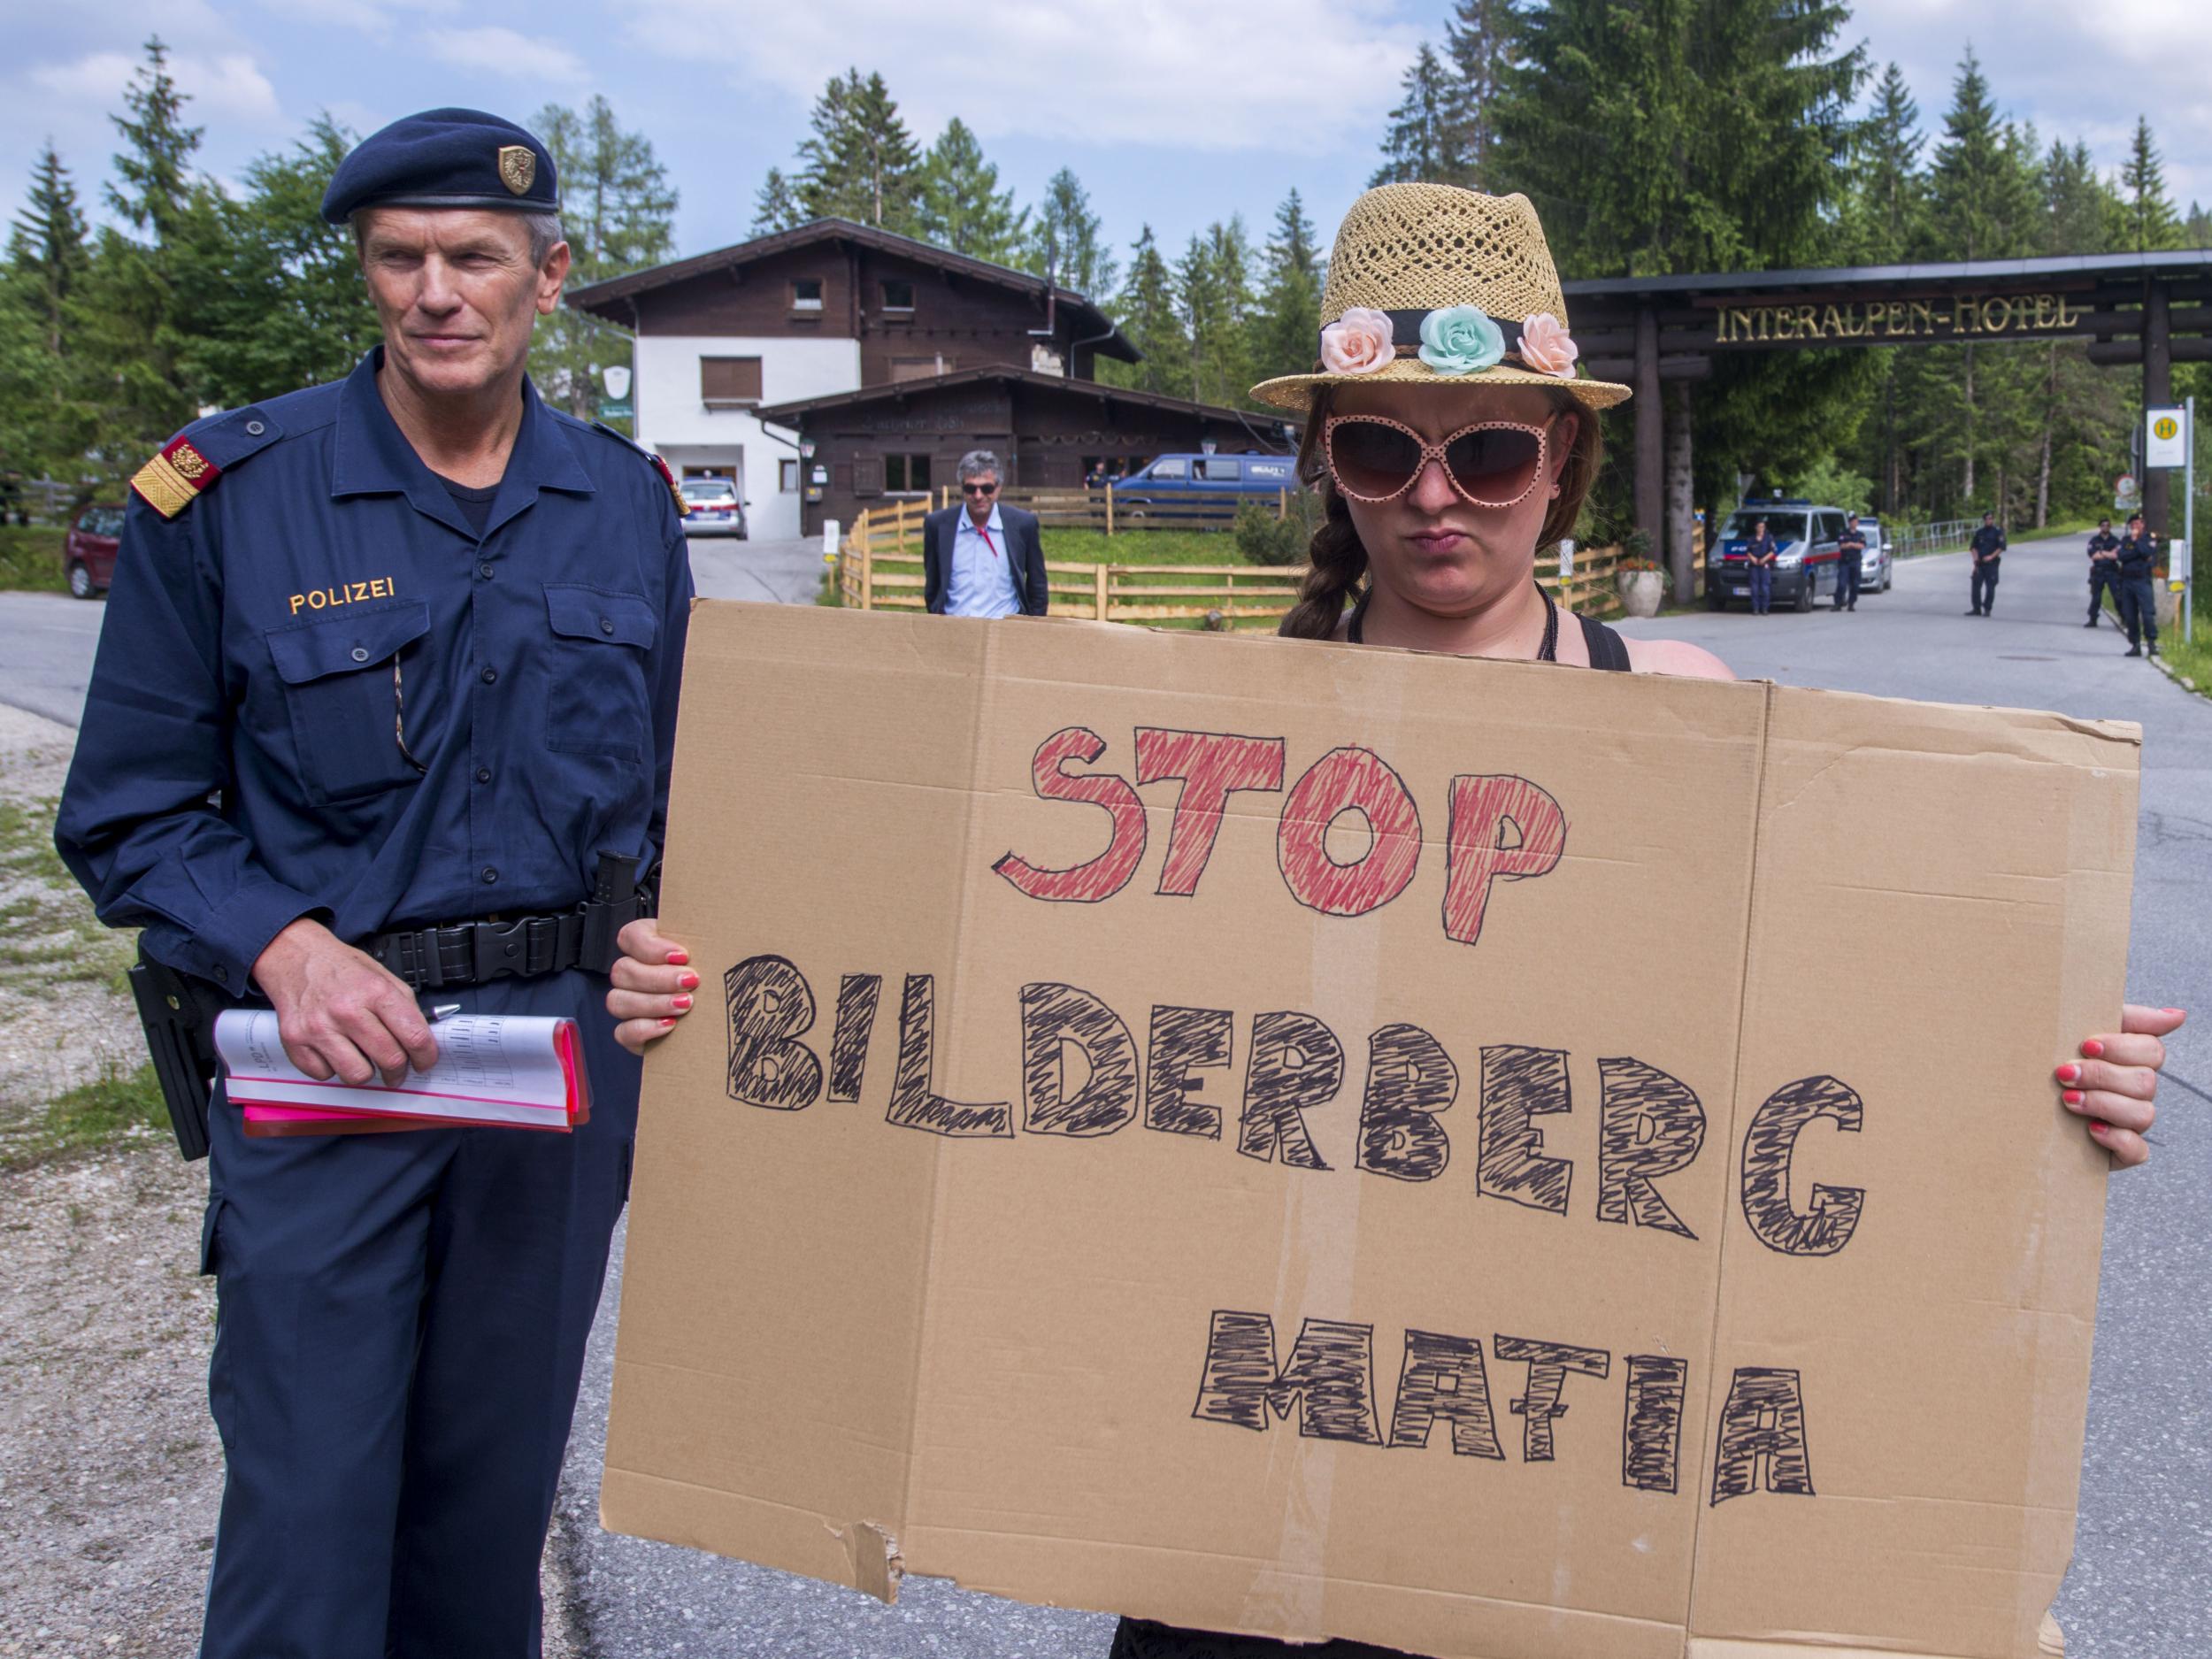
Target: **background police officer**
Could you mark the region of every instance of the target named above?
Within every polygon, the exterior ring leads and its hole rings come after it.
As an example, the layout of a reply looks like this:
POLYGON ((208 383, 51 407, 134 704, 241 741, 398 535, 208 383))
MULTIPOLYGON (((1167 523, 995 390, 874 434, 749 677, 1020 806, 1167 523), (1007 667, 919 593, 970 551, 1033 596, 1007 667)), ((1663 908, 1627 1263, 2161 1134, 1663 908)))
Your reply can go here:
POLYGON ((2089 539, 2087 548, 2089 562, 2089 605, 2086 626, 2098 626, 2105 593, 2108 588, 2113 592, 2116 607, 2120 603, 2118 588, 2118 560, 2119 539, 2112 534, 2109 518, 2100 519, 2097 531, 2089 539))
POLYGON ((1985 512, 1982 524, 1974 534, 1971 541, 1970 609, 1967 614, 1986 617, 1993 612, 1994 590, 1998 583, 2001 557, 2008 544, 2004 531, 1996 524, 1994 512, 1985 512))
POLYGON ((2117 548, 2116 586, 2121 617, 2131 641, 2125 656, 2159 656, 2153 576, 2156 546, 2141 513, 2135 513, 2126 522, 2127 534, 2117 548))
POLYGON ((1845 527, 1838 541, 1839 561, 1838 580, 1832 609, 1835 611, 1855 611, 1860 589, 1863 558, 1866 549, 1866 535, 1861 528, 1858 515, 1852 513, 1847 515, 1845 527))
POLYGON ((525 375, 534 319, 556 306, 568 265, 552 163, 539 140, 494 116, 448 109, 403 119, 357 146, 330 182, 325 217, 352 225, 384 342, 348 379, 209 419, 184 432, 139 474, 56 840, 107 923, 142 927, 142 948, 172 966, 274 1006, 287 1054, 309 1075, 361 1083, 436 1057, 418 991, 476 1012, 571 1016, 580 1021, 593 1097, 590 1120, 571 1136, 481 1127, 252 1140, 218 1095, 203 1261, 220 1284, 211 1397, 227 1463, 202 1649, 206 1656, 534 1655, 539 1641, 538 1565, 612 1227, 626 1194, 639 1071, 603 1010, 611 927, 636 906, 582 908, 604 853, 651 864, 661 840, 690 575, 666 472, 627 441, 549 411, 525 375))

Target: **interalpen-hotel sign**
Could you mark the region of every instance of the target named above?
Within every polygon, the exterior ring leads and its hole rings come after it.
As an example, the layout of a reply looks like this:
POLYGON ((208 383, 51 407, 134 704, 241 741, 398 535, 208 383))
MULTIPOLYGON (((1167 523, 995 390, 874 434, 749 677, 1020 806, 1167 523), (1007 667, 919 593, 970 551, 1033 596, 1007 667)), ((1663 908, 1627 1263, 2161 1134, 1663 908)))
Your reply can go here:
POLYGON ((1878 342, 1996 336, 2012 337, 2076 332, 2089 312, 2055 293, 1987 296, 1968 295, 1952 298, 1852 301, 1839 303, 1786 303, 1722 307, 1716 311, 1714 345, 1740 345, 1770 342, 1878 342))

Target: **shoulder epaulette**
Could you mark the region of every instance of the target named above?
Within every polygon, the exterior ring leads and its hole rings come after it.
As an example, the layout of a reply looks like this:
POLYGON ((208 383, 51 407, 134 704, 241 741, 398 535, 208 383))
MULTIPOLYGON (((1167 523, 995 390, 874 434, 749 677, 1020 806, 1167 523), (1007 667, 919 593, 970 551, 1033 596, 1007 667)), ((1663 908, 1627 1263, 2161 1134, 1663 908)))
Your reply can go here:
POLYGON ((671 493, 678 518, 681 518, 689 511, 679 484, 670 467, 661 456, 646 449, 626 434, 600 420, 593 420, 592 427, 631 449, 644 457, 657 470, 671 493))
POLYGON ((174 518, 229 469, 283 436, 275 419, 261 409, 250 407, 227 412, 188 427, 137 472, 131 480, 131 488, 165 518, 174 518))

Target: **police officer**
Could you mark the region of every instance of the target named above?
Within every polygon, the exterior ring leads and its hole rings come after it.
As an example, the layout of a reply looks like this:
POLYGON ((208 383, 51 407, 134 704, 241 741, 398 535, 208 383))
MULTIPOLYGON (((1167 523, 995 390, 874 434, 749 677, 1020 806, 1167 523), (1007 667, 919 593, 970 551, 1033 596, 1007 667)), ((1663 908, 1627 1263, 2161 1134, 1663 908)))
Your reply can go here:
POLYGON ((2159 656, 2153 575, 2155 541, 2147 528, 2142 513, 2135 513, 2126 520, 2127 534, 2118 546, 2116 568, 2120 615, 2130 641, 2127 657, 2159 656))
POLYGON ((2001 557, 2008 544, 2004 531, 1996 525, 1994 512, 1984 512, 1982 525, 1975 531, 1971 542, 1970 608, 1968 615, 1989 616, 1992 612, 2001 557))
POLYGON ((1845 527, 1838 541, 1839 561, 1838 581, 1832 609, 1837 611, 1847 610, 1855 611, 1860 588, 1863 558, 1866 549, 1866 535, 1861 528, 1858 515, 1852 513, 1847 515, 1845 527))
POLYGON ((2085 626, 2093 628, 2099 625, 2105 592, 2112 590, 2116 608, 2121 603, 2118 587, 2118 558, 2119 539, 2112 534, 2110 518, 2102 518, 2088 541, 2090 598, 2087 621, 2085 626))
POLYGON ((626 1194, 639 1071, 605 1014, 608 916, 635 916, 635 903, 587 903, 597 872, 651 864, 660 846, 690 581, 672 482, 629 441, 546 407, 525 374, 534 319, 554 310, 568 266, 553 161, 537 137, 495 116, 448 108, 398 120, 353 150, 329 182, 324 217, 351 227, 384 341, 349 377, 191 425, 138 473, 56 841, 107 924, 143 928, 142 949, 171 966, 274 1008, 287 1055, 309 1075, 360 1084, 436 1058, 419 992, 474 1012, 568 1016, 580 1023, 592 1094, 590 1120, 570 1135, 488 1127, 255 1140, 217 1094, 202 1265, 220 1286, 211 1396, 227 1466, 201 1650, 207 1659, 536 1654, 539 1563, 612 1228, 626 1194))

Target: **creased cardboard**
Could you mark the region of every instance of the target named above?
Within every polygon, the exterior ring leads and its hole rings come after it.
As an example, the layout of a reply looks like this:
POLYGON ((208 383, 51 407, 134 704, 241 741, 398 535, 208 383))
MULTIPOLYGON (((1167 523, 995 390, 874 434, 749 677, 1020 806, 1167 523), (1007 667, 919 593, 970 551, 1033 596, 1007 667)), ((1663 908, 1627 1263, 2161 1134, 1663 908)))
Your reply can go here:
POLYGON ((908 1571, 1021 1598, 1304 1640, 1340 1635, 1452 1659, 1740 1659, 1799 1651, 2027 1659, 2072 1548, 2106 1164, 2054 1096, 2049 1068, 2118 1017, 2135 817, 2136 732, 2058 717, 1263 640, 703 603, 690 632, 663 914, 703 976, 703 1003, 649 1062, 602 1505, 606 1525, 891 1595, 908 1571))

